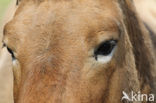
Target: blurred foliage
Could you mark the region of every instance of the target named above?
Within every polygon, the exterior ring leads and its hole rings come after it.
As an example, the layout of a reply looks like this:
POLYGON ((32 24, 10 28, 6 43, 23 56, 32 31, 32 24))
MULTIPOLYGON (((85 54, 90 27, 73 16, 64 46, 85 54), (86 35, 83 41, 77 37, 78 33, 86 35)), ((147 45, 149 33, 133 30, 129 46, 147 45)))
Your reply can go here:
POLYGON ((8 6, 11 1, 12 0, 0 0, 0 21, 1 21, 6 9, 7 9, 8 6))

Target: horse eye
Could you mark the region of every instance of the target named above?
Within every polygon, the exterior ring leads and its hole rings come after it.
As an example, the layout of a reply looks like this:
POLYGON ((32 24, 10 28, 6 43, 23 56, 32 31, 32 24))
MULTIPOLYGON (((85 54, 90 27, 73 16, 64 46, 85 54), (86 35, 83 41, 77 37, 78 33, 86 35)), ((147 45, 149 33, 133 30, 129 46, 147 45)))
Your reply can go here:
POLYGON ((13 61, 15 58, 13 51, 9 48, 7 47, 8 52, 11 54, 13 61))
POLYGON ((12 60, 15 60, 15 56, 13 51, 4 43, 3 42, 3 47, 6 47, 8 51, 11 55, 12 56, 12 60))
POLYGON ((111 54, 113 50, 117 43, 117 40, 108 40, 110 41, 106 41, 101 44, 94 52, 95 57, 96 61, 98 59, 98 55, 102 56, 106 56, 105 57, 111 54))

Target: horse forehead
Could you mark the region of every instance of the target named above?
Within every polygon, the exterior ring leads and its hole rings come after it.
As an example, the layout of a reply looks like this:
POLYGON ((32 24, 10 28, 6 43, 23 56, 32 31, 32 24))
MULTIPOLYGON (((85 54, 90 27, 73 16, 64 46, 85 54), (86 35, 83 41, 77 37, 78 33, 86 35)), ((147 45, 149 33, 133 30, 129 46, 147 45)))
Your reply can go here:
MULTIPOLYGON (((33 0, 25 1, 26 2, 22 4, 24 5, 20 5, 18 11, 17 9, 16 14, 21 14, 22 16, 22 18, 27 18, 29 16, 25 16, 23 17, 23 14, 28 15, 30 15, 35 16, 33 15, 39 16, 39 18, 40 20, 45 19, 49 20, 50 18, 54 17, 55 14, 57 18, 58 17, 62 16, 62 18, 72 14, 73 15, 85 15, 92 16, 94 12, 94 15, 99 15, 100 13, 98 12, 101 12, 101 16, 104 12, 104 15, 113 16, 117 16, 118 12, 117 7, 117 2, 116 2, 113 0, 104 0, 100 1, 100 0, 95 1, 89 0, 84 0, 66 1, 67 0, 63 1, 64 0, 60 1, 52 0, 51 1, 43 0, 41 3, 37 4, 35 3, 37 2, 32 2, 33 0), (31 1, 31 3, 29 2, 31 1)), ((39 1, 41 0, 37 0, 35 1, 39 1)))
POLYGON ((40 4, 37 5, 33 2, 30 3, 25 1, 26 3, 21 4, 18 9, 13 20, 12 21, 13 26, 11 24, 10 27, 13 27, 14 25, 14 30, 12 30, 9 27, 9 31, 15 31, 12 34, 19 38, 23 38, 23 40, 27 40, 30 42, 24 42, 24 44, 32 43, 33 42, 37 42, 38 46, 40 43, 44 43, 45 45, 44 47, 52 43, 48 41, 57 42, 62 38, 63 38, 61 42, 64 41, 69 40, 69 43, 71 39, 76 40, 78 39, 82 41, 83 39, 77 37, 88 37, 88 33, 89 29, 96 30, 98 31, 98 29, 101 25, 100 24, 104 25, 106 27, 111 28, 115 23, 114 24, 115 19, 119 17, 117 8, 116 4, 111 1, 107 0, 105 0, 102 2, 92 1, 92 0, 80 2, 62 2, 56 3, 47 2, 46 0, 40 4), (54 36, 58 37, 59 38, 55 38, 54 36), (105 1, 108 1, 107 4, 105 1), (20 32, 20 36, 18 35, 20 32), (31 34, 31 39, 30 37, 31 34))
MULTIPOLYGON (((37 26, 40 27, 38 26, 42 27, 46 25, 50 25, 57 26, 64 25, 65 28, 69 27, 69 25, 75 27, 73 26, 83 27, 84 24, 86 26, 87 24, 91 25, 92 24, 96 26, 96 24, 102 21, 103 22, 109 22, 108 18, 109 19, 114 19, 119 18, 119 11, 116 9, 118 8, 116 4, 111 1, 108 1, 106 6, 105 2, 103 6, 103 3, 101 7, 100 3, 96 3, 96 1, 90 3, 87 1, 83 0, 85 1, 82 3, 79 2, 81 1, 76 1, 79 3, 71 2, 63 2, 55 3, 57 2, 51 3, 50 3, 46 1, 42 2, 41 4, 36 6, 34 2, 31 6, 29 3, 24 4, 27 6, 21 7, 17 10, 17 16, 14 16, 18 18, 14 21, 20 22, 21 19, 22 25, 28 27, 27 25, 31 24, 30 25, 29 27, 34 28, 37 26), (88 4, 89 5, 84 5, 86 4, 86 1, 88 4), (27 15, 25 16, 23 18, 23 15, 27 15)), ((108 0, 105 0, 102 2, 106 1, 108 0)), ((19 24, 21 23, 17 23, 15 24, 19 24)), ((88 0, 90 1, 92 0, 88 0)))

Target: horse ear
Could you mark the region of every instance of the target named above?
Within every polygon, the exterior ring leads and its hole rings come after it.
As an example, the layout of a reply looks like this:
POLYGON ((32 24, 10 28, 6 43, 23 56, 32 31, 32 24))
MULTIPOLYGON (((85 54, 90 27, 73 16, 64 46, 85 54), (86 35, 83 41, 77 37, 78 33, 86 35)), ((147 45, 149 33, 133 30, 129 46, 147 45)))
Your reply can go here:
POLYGON ((150 36, 143 23, 137 16, 136 12, 135 7, 132 0, 118 0, 119 5, 122 10, 124 17, 124 24, 126 27, 127 32, 130 39, 130 41, 133 47, 133 52, 135 56, 135 60, 136 68, 138 72, 139 78, 140 76, 139 80, 141 80, 141 89, 145 88, 145 85, 151 84, 149 86, 156 89, 156 66, 154 52, 150 38, 150 36))

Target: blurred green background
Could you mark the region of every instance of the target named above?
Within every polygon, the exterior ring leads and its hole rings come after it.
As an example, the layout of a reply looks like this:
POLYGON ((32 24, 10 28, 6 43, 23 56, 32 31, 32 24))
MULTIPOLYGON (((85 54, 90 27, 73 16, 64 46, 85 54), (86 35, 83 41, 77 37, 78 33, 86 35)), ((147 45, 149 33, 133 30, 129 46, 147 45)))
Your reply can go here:
POLYGON ((7 8, 9 4, 12 0, 0 0, 0 21, 1 21, 3 16, 4 16, 5 11, 7 8))

